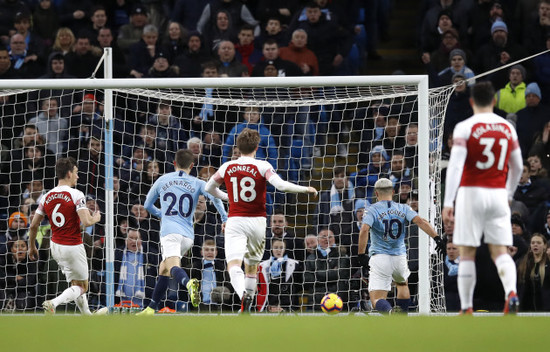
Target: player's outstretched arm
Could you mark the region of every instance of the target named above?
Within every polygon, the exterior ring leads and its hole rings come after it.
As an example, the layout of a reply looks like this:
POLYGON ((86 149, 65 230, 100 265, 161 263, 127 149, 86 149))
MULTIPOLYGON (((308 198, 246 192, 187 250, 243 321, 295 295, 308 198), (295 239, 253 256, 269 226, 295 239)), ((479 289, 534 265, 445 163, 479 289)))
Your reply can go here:
POLYGON ((268 180, 277 190, 286 192, 295 193, 307 193, 315 195, 313 196, 318 196, 318 192, 314 187, 310 187, 300 186, 284 180, 277 174, 273 174, 268 180))
POLYGON ((445 253, 446 249, 445 246, 446 246, 445 242, 437 233, 430 223, 425 219, 419 216, 417 216, 413 218, 412 222, 417 225, 420 229, 433 238, 436 243, 436 250, 441 253, 445 253))
POLYGON ((228 197, 227 193, 224 192, 219 189, 220 183, 216 182, 214 178, 215 175, 213 175, 206 184, 205 188, 206 192, 207 192, 214 197, 225 201, 228 201, 228 197))
POLYGON ((38 258, 38 250, 36 246, 36 242, 37 232, 40 225, 40 224, 44 218, 44 216, 40 214, 36 213, 35 213, 29 229, 28 252, 29 258, 32 260, 37 260, 38 258))

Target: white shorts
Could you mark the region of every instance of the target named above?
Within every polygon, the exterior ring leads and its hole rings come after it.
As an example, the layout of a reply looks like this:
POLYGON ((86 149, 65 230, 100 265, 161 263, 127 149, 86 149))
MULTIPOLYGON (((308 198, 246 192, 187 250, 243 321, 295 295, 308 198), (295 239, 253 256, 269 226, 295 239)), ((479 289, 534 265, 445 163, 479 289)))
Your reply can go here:
POLYGON ((476 187, 460 187, 457 193, 455 208, 455 224, 453 236, 453 241, 456 245, 477 247, 480 246, 482 236, 484 236, 484 242, 490 244, 510 246, 513 242, 511 224, 511 214, 508 199, 508 194, 506 189, 500 189, 476 187))
POLYGON ((225 232, 225 253, 227 262, 237 259, 244 260, 246 264, 254 265, 260 262, 264 254, 265 248, 266 226, 266 217, 229 217, 226 223, 225 232))
POLYGON ((408 267, 406 255, 398 255, 376 254, 371 257, 369 263, 370 267, 368 291, 379 290, 390 291, 392 280, 398 283, 404 283, 410 275, 410 271, 408 267))
POLYGON ((165 236, 162 236, 160 240, 161 248, 162 259, 164 260, 170 257, 178 257, 181 259, 184 255, 193 245, 193 240, 189 239, 189 238, 179 234, 169 234, 165 236))
POLYGON ((88 262, 85 250, 83 244, 75 245, 66 245, 58 244, 52 241, 50 245, 51 256, 57 263, 69 283, 74 280, 83 281, 87 281, 89 278, 88 262))

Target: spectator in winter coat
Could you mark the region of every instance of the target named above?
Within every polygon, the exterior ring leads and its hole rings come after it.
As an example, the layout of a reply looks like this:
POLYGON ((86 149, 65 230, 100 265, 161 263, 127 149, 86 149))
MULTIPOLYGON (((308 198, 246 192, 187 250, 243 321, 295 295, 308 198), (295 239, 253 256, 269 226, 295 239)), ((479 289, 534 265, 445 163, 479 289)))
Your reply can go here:
POLYGON ((522 109, 526 106, 525 96, 526 84, 525 85, 526 71, 522 65, 518 64, 511 67, 509 71, 509 81, 506 86, 498 91, 495 96, 497 101, 496 102, 495 107, 504 111, 507 113, 514 113, 522 109))

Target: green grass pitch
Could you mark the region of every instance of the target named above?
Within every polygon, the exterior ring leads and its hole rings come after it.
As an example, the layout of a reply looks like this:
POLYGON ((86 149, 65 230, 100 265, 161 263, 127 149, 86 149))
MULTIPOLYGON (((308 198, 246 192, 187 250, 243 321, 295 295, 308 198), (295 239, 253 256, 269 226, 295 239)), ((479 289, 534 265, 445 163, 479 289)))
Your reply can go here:
POLYGON ((127 315, 81 317, 76 315, 38 316, 21 315, 15 316, 0 316, 1 351, 92 351, 96 352, 117 351, 218 351, 222 352, 229 351, 335 351, 339 352, 356 351, 462 351, 521 351, 548 350, 548 339, 545 333, 550 325, 550 317, 500 316, 469 317, 447 316, 422 317, 418 316, 355 316, 342 314, 335 316, 291 316, 263 315, 241 316, 204 316, 190 315, 139 317, 127 315))

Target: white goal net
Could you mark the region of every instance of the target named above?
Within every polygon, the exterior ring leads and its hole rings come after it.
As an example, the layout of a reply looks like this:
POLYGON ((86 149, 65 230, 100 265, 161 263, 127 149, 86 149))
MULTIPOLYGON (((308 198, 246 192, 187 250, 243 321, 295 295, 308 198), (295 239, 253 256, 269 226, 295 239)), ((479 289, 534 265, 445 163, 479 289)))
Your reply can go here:
MULTIPOLYGON (((40 226, 38 237, 39 259, 31 262, 25 254, 29 224, 41 195, 56 185, 55 160, 70 155, 78 161, 79 177, 77 188, 86 194, 88 207, 102 210, 102 222, 82 230, 90 266, 90 308, 113 306, 137 310, 147 305, 156 281, 160 259, 159 220, 148 214, 143 205, 147 192, 159 175, 172 171, 175 152, 183 147, 192 150, 196 157, 192 174, 206 180, 225 161, 237 157, 236 136, 245 126, 259 130, 262 139, 257 156, 270 162, 284 179, 321 190, 318 201, 301 195, 283 194, 268 186, 268 223, 265 255, 258 274, 257 311, 272 312, 283 310, 306 312, 319 310, 320 297, 333 291, 343 298, 345 310, 367 309, 367 276, 356 262, 359 220, 364 208, 374 201, 372 188, 378 177, 388 177, 395 183, 396 201, 408 203, 440 231, 440 161, 443 117, 450 89, 428 92, 425 76, 390 76, 386 77, 324 77, 320 80, 308 79, 241 80, 232 78, 184 80, 71 80, 35 81, 20 82, 21 91, 0 82, 1 129, 0 258, 0 308, 2 312, 41 311, 41 302, 58 294, 68 285, 49 253, 50 232, 47 220, 40 226)), ((220 216, 209 201, 200 200, 195 213, 195 246, 182 260, 182 266, 191 276, 201 280, 201 303, 198 312, 233 312, 239 308, 225 268, 220 216)), ((411 271, 412 312, 445 312, 442 260, 435 252, 427 236, 410 224, 406 240, 411 271)), ((169 312, 198 311, 189 304, 186 289, 172 282, 160 307, 169 312)), ((76 307, 69 305, 62 309, 72 312, 76 307)))

